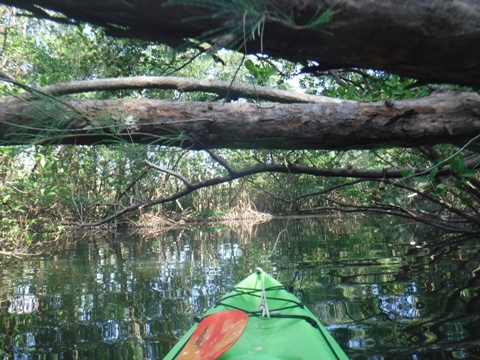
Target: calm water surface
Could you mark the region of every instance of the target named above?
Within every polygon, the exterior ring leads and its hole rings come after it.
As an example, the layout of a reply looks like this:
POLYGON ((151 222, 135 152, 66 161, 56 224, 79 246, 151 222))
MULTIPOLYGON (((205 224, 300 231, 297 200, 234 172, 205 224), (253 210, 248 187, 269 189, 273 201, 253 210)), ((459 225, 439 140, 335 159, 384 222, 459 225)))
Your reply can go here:
POLYGON ((177 340, 193 324, 193 316, 202 314, 225 292, 259 266, 290 288, 314 312, 352 359, 480 359, 480 239, 443 237, 430 228, 400 222, 396 219, 359 217, 355 218, 342 217, 276 221, 256 226, 223 226, 171 231, 163 234, 143 235, 72 236, 49 255, 23 258, 0 258, 0 359, 162 359, 177 340))

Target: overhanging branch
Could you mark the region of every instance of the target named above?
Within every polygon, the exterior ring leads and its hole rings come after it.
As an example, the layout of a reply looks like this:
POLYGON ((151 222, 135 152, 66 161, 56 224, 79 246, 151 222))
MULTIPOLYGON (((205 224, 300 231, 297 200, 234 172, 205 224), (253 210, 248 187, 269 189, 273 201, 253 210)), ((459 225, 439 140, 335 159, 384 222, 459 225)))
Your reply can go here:
POLYGON ((150 161, 146 160, 145 159, 145 163, 151 167, 152 167, 160 171, 164 172, 173 176, 179 179, 185 184, 187 188, 191 187, 191 184, 188 179, 187 179, 182 175, 176 172, 171 170, 152 163, 150 161))
MULTIPOLYGON (((235 99, 242 98, 283 103, 315 103, 319 104, 326 103, 342 103, 346 101, 320 96, 318 96, 260 86, 255 86, 234 82, 233 83, 225 81, 196 79, 179 77, 141 76, 136 77, 95 79, 61 83, 32 90, 53 96, 70 95, 88 92, 105 91, 130 90, 157 89, 172 89, 184 92, 202 92, 215 93, 221 98, 226 97, 228 93, 229 99, 235 99)), ((20 100, 25 101, 36 99, 30 94, 23 94, 0 99, 0 103, 20 100)), ((26 89, 26 85, 15 83, 26 89)))
POLYGON ((399 206, 388 204, 377 204, 370 206, 357 206, 340 202, 330 199, 328 200, 336 206, 326 206, 318 208, 315 210, 328 211, 348 212, 353 213, 375 213, 400 217, 421 222, 427 225, 433 226, 451 233, 475 233, 478 232, 467 227, 462 227, 454 224, 448 221, 444 221, 437 217, 429 215, 423 215, 399 206))
MULTIPOLYGON (((385 171, 381 170, 339 169, 323 169, 296 165, 272 164, 257 164, 252 166, 239 169, 222 176, 218 176, 198 182, 191 182, 182 175, 147 161, 148 165, 179 178, 186 186, 185 188, 165 197, 158 198, 147 202, 132 205, 121 210, 113 215, 109 216, 98 222, 79 224, 85 226, 96 226, 107 223, 128 213, 138 209, 169 202, 176 200, 199 189, 210 187, 231 181, 237 179, 261 173, 275 173, 306 174, 318 176, 335 177, 360 177, 363 179, 350 183, 353 184, 370 179, 379 179, 392 178, 395 173, 397 178, 402 178, 402 170, 389 170, 385 171)), ((417 190, 396 182, 395 186, 412 191, 417 190)), ((445 168, 438 171, 437 176, 449 174, 449 169, 445 168)), ((218 163, 225 167, 234 169, 224 160, 218 163)), ((454 212, 455 208, 446 204, 441 205, 454 212)), ((426 193, 421 195, 428 198, 432 197, 426 193)), ((459 213, 460 216, 465 217, 463 213, 459 213)), ((418 169, 417 172, 422 172, 422 169, 418 169)), ((330 189, 335 189, 335 186, 330 189)), ((438 203, 436 199, 433 200, 438 203)))
MULTIPOLYGON (((329 150, 368 149, 376 147, 410 147, 448 143, 461 146, 480 133, 480 95, 475 93, 450 92, 436 94, 422 99, 398 101, 388 107, 381 103, 357 103, 325 98, 318 104, 288 104, 270 103, 266 104, 234 103, 229 104, 139 99, 84 101, 69 99, 55 105, 53 111, 51 105, 41 101, 30 102, 18 101, 4 102, 0 108, 0 144, 6 145, 25 144, 32 145, 32 136, 37 144, 97 144, 115 141, 176 146, 198 150, 219 148, 252 149, 325 149, 329 150), (16 139, 12 141, 12 133, 17 133, 16 139)), ((469 149, 480 149, 478 141, 471 141, 469 149)))
MULTIPOLYGON (((479 44, 480 4, 475 0, 452 1, 436 0, 424 2, 403 2, 395 0, 370 1, 344 0, 327 1, 313 0, 296 1, 272 0, 268 3, 290 18, 294 23, 277 20, 266 21, 262 36, 248 37, 247 52, 254 54, 259 52, 305 64, 310 60, 319 64, 319 68, 327 70, 350 67, 381 70, 436 83, 452 83, 476 86, 480 85, 480 70, 477 64, 480 57, 480 48, 471 44, 479 44), (333 36, 326 35, 316 28, 306 29, 301 25, 307 24, 319 7, 334 6, 334 17, 329 23, 333 36)), ((244 13, 241 8, 233 17, 215 15, 218 11, 211 6, 211 2, 192 1, 198 6, 163 6, 168 0, 137 0, 133 1, 117 0, 104 1, 92 0, 73 1, 59 0, 3 0, 2 3, 30 10, 35 5, 65 14, 67 18, 107 27, 108 34, 120 37, 137 38, 164 43, 174 47, 184 44, 186 39, 199 38, 205 33, 219 31, 219 35, 229 35, 238 24, 244 13), (192 14, 199 15, 196 19, 192 19, 192 14)), ((242 40, 239 33, 236 40, 242 40)), ((238 7, 241 2, 233 2, 238 7)), ((34 16, 44 17, 38 13, 34 16)))

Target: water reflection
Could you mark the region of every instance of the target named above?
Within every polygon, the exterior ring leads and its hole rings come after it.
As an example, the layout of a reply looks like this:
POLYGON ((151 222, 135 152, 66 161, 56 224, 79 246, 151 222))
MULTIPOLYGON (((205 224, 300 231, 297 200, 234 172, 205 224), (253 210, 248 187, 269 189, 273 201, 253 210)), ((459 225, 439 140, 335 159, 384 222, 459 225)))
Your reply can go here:
POLYGON ((260 265, 293 290, 322 321, 352 359, 400 359, 471 358, 480 354, 479 252, 480 244, 477 240, 441 238, 430 229, 377 218, 326 218, 270 222, 246 231, 227 227, 178 230, 155 236, 98 236, 78 241, 67 240, 55 255, 21 259, 2 259, 0 265, 0 358, 29 359, 47 358, 66 359, 161 359, 176 341, 192 324, 194 315, 200 315, 253 268, 260 265))

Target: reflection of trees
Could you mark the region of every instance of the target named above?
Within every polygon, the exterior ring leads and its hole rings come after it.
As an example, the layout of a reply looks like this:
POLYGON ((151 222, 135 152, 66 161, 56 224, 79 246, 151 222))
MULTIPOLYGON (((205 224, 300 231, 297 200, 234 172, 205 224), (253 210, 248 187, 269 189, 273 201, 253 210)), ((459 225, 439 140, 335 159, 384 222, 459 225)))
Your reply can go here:
POLYGON ((191 326, 194 315, 199 315, 214 304, 215 300, 232 285, 231 271, 224 269, 234 263, 241 252, 239 244, 230 239, 231 230, 219 231, 207 230, 198 231, 172 231, 158 238, 137 242, 136 238, 128 240, 101 237, 71 245, 67 244, 52 261, 27 260, 15 266, 36 275, 22 281, 22 272, 11 277, 13 293, 5 294, 9 296, 8 306, 1 306, 0 323, 4 324, 1 329, 0 344, 5 354, 20 357, 37 351, 66 355, 75 352, 79 358, 152 359, 162 358, 181 334, 191 326), (35 324, 27 327, 23 322, 27 315, 35 320, 35 324))
MULTIPOLYGON (((445 351, 448 357, 452 350, 463 348, 463 356, 473 355, 478 349, 478 335, 480 315, 480 283, 478 262, 480 245, 465 237, 454 239, 438 239, 436 245, 419 247, 404 247, 403 252, 406 256, 397 258, 353 261, 352 256, 340 266, 327 264, 319 275, 313 276, 317 281, 315 301, 311 306, 326 324, 338 324, 331 330, 339 339, 343 339, 345 346, 352 350, 351 355, 362 356, 377 354, 386 355, 391 352, 400 357, 422 352, 430 353, 445 351)), ((403 250, 396 246, 397 254, 403 250)))
POLYGON ((101 237, 76 243, 66 243, 54 258, 13 260, 0 288, 0 357, 6 354, 26 358, 35 352, 57 354, 72 358, 119 359, 158 359, 163 357, 180 335, 191 326, 193 317, 201 314, 254 267, 261 266, 267 271, 275 273, 284 285, 295 285, 296 293, 326 325, 352 358, 379 355, 405 356, 422 351, 430 353, 437 350, 447 357, 453 349, 464 348, 465 356, 472 355, 478 329, 480 307, 478 269, 479 245, 466 238, 448 239, 438 237, 432 245, 426 241, 432 235, 431 231, 409 224, 394 226, 385 219, 373 219, 338 217, 327 219, 275 221, 256 227, 249 242, 242 242, 243 232, 237 233, 226 227, 176 230, 153 237, 120 239, 101 237))

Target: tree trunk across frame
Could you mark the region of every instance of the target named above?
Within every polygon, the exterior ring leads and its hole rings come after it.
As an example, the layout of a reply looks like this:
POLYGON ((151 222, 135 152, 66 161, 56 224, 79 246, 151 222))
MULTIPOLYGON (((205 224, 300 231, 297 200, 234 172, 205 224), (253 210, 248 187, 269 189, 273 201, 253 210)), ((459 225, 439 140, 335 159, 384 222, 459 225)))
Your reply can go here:
POLYGON ((367 149, 379 147, 410 147, 443 143, 463 145, 468 142, 471 149, 478 149, 477 141, 472 141, 480 132, 480 95, 476 93, 448 92, 435 94, 422 99, 396 102, 392 104, 378 103, 360 103, 335 99, 320 104, 236 103, 229 104, 139 99, 109 100, 67 100, 56 113, 49 113, 48 118, 41 120, 53 130, 38 125, 40 102, 4 102, 0 108, 0 142, 5 145, 32 144, 27 135, 38 137, 37 144, 94 144, 107 143, 120 138, 129 142, 148 144, 166 144, 195 149, 228 148, 245 149, 367 149), (17 138, 11 135, 17 133, 17 138))
MULTIPOLYGON (((435 0, 420 1, 376 0, 265 0, 265 3, 285 14, 293 14, 294 24, 290 24, 266 13, 264 32, 248 42, 246 48, 249 53, 263 52, 268 55, 306 64, 310 61, 316 62, 319 70, 352 67, 381 70, 419 79, 426 82, 451 83, 475 86, 480 86, 480 25, 480 2, 476 0, 459 0, 455 1, 435 0), (317 30, 304 27, 320 7, 321 10, 332 8, 335 13, 327 28, 331 36, 317 30)), ((244 15, 243 10, 226 18, 211 17, 218 10, 188 6, 164 6, 167 0, 36 0, 32 1, 18 0, 1 0, 4 4, 30 10, 36 17, 49 17, 37 6, 60 12, 73 19, 105 26, 111 35, 144 39, 167 44, 174 47, 181 45, 188 38, 197 38, 208 31, 240 23, 244 15), (185 21, 194 16, 197 20, 185 21), (206 15, 203 19, 197 15, 206 15)))

